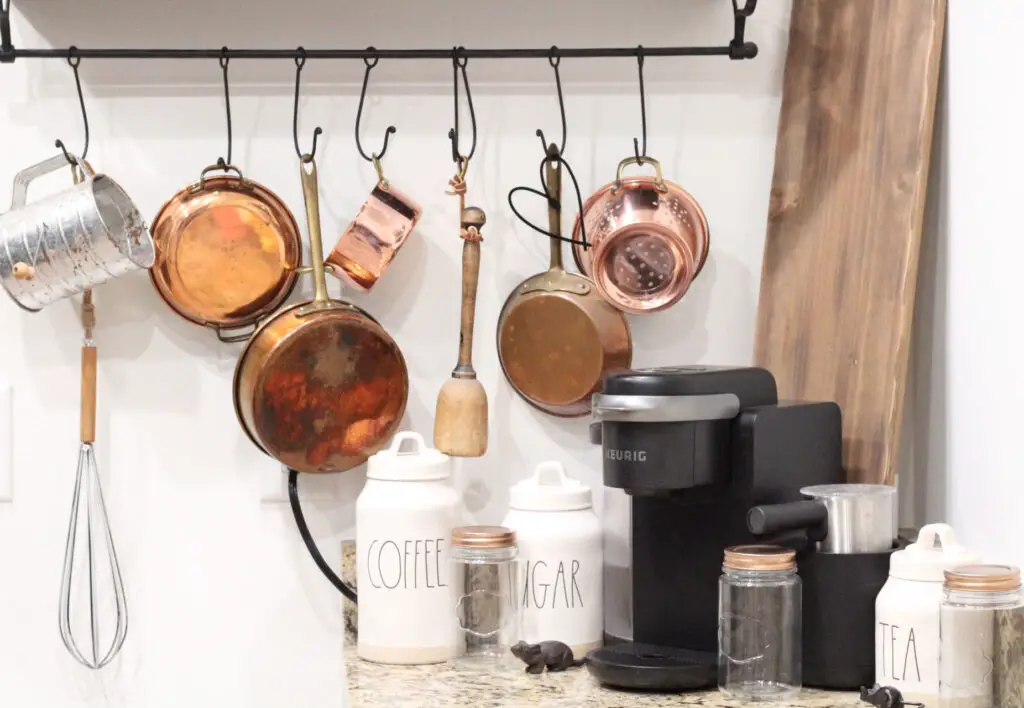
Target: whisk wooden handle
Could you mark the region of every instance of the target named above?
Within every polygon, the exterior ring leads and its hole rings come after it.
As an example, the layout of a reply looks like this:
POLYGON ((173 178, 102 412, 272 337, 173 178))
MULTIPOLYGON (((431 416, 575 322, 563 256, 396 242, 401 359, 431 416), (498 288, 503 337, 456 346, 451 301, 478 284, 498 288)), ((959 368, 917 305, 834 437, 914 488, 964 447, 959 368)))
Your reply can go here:
POLYGON ((93 443, 95 439, 96 399, 97 364, 97 349, 93 346, 82 346, 81 419, 81 442, 86 443, 93 443))

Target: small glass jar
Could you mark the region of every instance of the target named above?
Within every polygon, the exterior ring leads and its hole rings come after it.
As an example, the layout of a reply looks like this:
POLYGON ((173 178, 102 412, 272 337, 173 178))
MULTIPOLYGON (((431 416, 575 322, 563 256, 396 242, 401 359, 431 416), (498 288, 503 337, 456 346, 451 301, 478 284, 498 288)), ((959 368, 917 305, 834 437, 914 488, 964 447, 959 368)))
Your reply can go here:
POLYGON ((466 526, 453 529, 451 537, 451 581, 456 592, 455 620, 457 628, 456 663, 463 668, 477 667, 487 669, 497 666, 515 666, 518 662, 508 649, 520 639, 520 609, 517 588, 522 587, 522 573, 518 559, 515 531, 499 526, 466 526))
POLYGON ((940 612, 939 669, 939 704, 944 708, 1024 708, 1024 599, 1022 595, 1020 569, 1011 566, 993 565, 962 566, 945 572, 944 597, 940 612))
POLYGON ((726 549, 719 589, 719 688, 725 693, 740 700, 760 701, 792 699, 801 690, 802 589, 796 566, 795 551, 777 546, 747 545, 726 549))

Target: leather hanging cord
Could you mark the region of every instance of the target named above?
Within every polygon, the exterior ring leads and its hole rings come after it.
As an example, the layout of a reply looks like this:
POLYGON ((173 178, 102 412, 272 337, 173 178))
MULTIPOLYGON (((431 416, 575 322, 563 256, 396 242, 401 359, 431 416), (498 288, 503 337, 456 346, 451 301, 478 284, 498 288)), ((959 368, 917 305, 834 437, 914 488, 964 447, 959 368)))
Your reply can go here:
POLYGON ((288 486, 288 495, 292 512, 301 537, 306 546, 309 553, 317 566, 328 580, 348 599, 354 603, 358 602, 356 590, 344 582, 330 567, 318 549, 314 540, 311 535, 303 513, 301 507, 298 495, 297 482, 298 474, 297 470, 289 469, 288 486))

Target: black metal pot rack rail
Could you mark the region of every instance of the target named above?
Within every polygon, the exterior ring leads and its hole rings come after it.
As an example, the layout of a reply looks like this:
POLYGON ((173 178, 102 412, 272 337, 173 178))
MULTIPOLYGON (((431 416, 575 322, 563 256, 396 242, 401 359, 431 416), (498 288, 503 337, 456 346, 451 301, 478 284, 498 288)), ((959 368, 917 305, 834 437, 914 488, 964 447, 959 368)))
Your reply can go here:
MULTIPOLYGON (((75 51, 76 57, 94 59, 300 59, 299 51, 292 49, 209 49, 80 48, 75 51)), ((644 47, 644 54, 649 57, 706 56, 726 56, 734 60, 753 59, 759 51, 756 43, 745 41, 745 20, 753 14, 757 0, 746 0, 742 8, 737 0, 732 0, 734 19, 734 36, 726 46, 672 47, 644 47)), ((309 49, 305 50, 305 59, 452 59, 456 49, 437 49, 309 49)), ((12 63, 18 59, 35 58, 67 59, 68 49, 46 49, 16 48, 12 43, 10 17, 11 0, 0 0, 0 63, 12 63)), ((550 53, 549 48, 528 48, 484 49, 458 48, 459 55, 467 59, 547 59, 550 53)), ((612 48, 590 48, 560 48, 560 56, 564 58, 612 58, 635 57, 638 50, 634 47, 612 48)))

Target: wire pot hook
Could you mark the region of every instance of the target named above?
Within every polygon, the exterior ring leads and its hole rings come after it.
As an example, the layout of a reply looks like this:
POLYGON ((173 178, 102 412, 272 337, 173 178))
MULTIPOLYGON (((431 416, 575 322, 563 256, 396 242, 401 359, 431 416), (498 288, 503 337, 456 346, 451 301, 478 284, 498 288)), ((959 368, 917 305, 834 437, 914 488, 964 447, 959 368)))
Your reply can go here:
POLYGON ((515 187, 508 192, 507 199, 510 208, 517 218, 530 228, 550 238, 573 244, 580 244, 585 250, 590 247, 586 234, 586 228, 582 220, 583 208, 583 201, 578 181, 570 165, 558 151, 557 146, 553 143, 545 147, 545 155, 539 166, 541 190, 524 185, 515 187), (581 239, 577 240, 559 235, 536 225, 526 218, 516 207, 512 197, 519 192, 528 192, 544 198, 550 207, 561 208, 561 202, 550 194, 545 177, 545 168, 548 162, 556 162, 561 164, 567 171, 572 181, 576 195, 580 218, 581 239))
POLYGON ((468 60, 464 55, 465 47, 454 47, 452 51, 453 73, 454 119, 454 128, 450 129, 448 136, 451 142, 452 154, 453 161, 461 165, 464 161, 468 163, 475 153, 477 142, 477 126, 474 106, 472 100, 466 69, 468 60), (472 126, 472 141, 469 153, 463 157, 459 150, 459 74, 461 70, 472 126))
MULTIPOLYGON (((69 47, 67 61, 73 70, 84 128, 84 147, 79 157, 79 159, 84 161, 88 153, 90 138, 90 134, 89 125, 79 73, 79 66, 81 61, 81 57, 77 55, 77 47, 73 45, 69 47)), ((58 139, 55 142, 55 147, 59 148, 69 163, 73 165, 77 164, 76 160, 71 156, 62 140, 58 139)))
POLYGON ((386 129, 382 147, 379 152, 368 155, 362 147, 360 137, 360 125, 370 72, 377 64, 379 60, 375 47, 371 46, 366 48, 368 53, 372 53, 372 57, 364 57, 365 71, 357 112, 355 127, 355 140, 358 152, 362 158, 368 162, 373 162, 376 168, 387 151, 390 136, 398 131, 394 125, 389 125, 386 129))
MULTIPOLYGON (((562 138, 558 153, 560 157, 564 154, 567 132, 566 114, 562 87, 560 79, 559 66, 561 59, 559 55, 557 46, 552 46, 550 52, 548 60, 550 65, 554 71, 561 121, 562 138)), ((546 139, 542 130, 538 128, 536 134, 540 139, 545 152, 547 152, 549 143, 546 139)))
POLYGON ((299 146, 297 133, 298 131, 298 114, 300 90, 300 83, 301 73, 307 58, 305 49, 301 46, 297 48, 295 60, 296 70, 295 92, 293 112, 293 140, 296 153, 302 162, 311 162, 315 156, 317 148, 317 139, 323 132, 320 126, 315 127, 311 150, 307 153, 303 153, 299 146))
POLYGON ((641 153, 638 138, 633 138, 635 157, 637 164, 641 164, 647 156, 647 129, 646 106, 646 98, 644 84, 643 68, 645 60, 643 46, 638 44, 637 51, 637 57, 641 113, 643 149, 641 153))
POLYGON ((223 75, 223 82, 226 113, 227 137, 227 157, 218 157, 217 166, 224 167, 231 164, 232 156, 232 128, 231 107, 229 90, 228 67, 229 60, 228 49, 225 45, 221 51, 219 62, 223 75))

